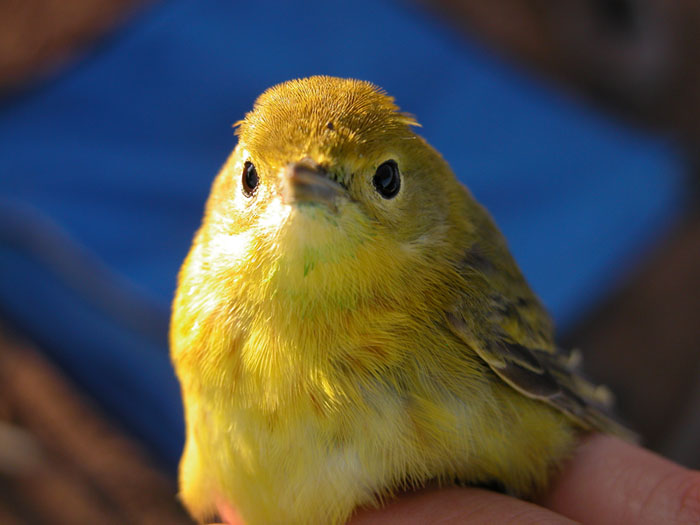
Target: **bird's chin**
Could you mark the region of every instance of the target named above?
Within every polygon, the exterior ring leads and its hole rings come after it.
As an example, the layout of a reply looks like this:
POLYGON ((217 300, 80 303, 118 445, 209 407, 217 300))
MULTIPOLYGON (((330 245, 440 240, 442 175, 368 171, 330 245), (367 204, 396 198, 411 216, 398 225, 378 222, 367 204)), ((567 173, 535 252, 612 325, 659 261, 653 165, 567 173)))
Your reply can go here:
POLYGON ((277 233, 274 237, 274 248, 281 259, 292 265, 300 264, 307 268, 311 260, 312 267, 317 262, 338 260, 354 254, 360 243, 356 236, 352 235, 354 222, 352 215, 346 207, 341 206, 337 210, 333 210, 324 204, 306 202, 284 205, 288 210, 285 220, 280 224, 277 233))
POLYGON ((339 234, 339 214, 337 209, 333 210, 323 203, 302 202, 289 205, 289 212, 280 232, 280 237, 285 238, 290 242, 302 245, 313 245, 319 243, 323 244, 336 238, 339 234))
POLYGON ((343 199, 325 200, 305 199, 307 200, 295 200, 291 202, 282 202, 281 206, 285 211, 285 218, 283 228, 302 238, 309 239, 309 237, 321 236, 322 239, 327 235, 337 236, 344 216, 344 203, 343 199))
POLYGON ((337 222, 339 211, 338 206, 334 203, 330 202, 312 201, 302 201, 300 202, 295 202, 289 205, 291 208, 290 218, 300 217, 304 217, 304 219, 329 221, 337 222))

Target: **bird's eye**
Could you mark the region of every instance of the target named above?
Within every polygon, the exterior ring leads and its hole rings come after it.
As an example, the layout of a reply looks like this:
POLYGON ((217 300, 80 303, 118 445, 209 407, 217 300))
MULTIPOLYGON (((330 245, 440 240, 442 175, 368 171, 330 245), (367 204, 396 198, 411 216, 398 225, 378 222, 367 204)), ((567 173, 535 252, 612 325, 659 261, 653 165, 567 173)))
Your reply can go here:
POLYGON ((252 196, 258 184, 259 180, 256 168, 251 161, 245 161, 242 177, 243 193, 248 197, 252 196))
POLYGON ((386 199, 390 199, 396 196, 400 190, 401 180, 397 163, 393 160, 388 160, 380 165, 377 169, 373 178, 373 184, 380 195, 386 199))

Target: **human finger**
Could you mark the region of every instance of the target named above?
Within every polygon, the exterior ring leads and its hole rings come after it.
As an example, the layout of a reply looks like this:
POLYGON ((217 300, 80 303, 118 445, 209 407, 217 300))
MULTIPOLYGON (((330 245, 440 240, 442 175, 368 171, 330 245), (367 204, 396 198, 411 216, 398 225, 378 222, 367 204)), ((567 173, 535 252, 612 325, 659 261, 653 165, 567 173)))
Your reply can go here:
POLYGON ((438 523, 442 525, 469 523, 471 525, 499 523, 505 525, 511 524, 526 525, 561 525, 575 523, 569 519, 539 506, 501 494, 481 489, 471 488, 447 488, 426 490, 403 495, 380 509, 362 509, 355 514, 348 525, 405 525, 438 523))
POLYGON ((593 435, 581 445, 566 468, 554 483, 553 488, 542 502, 546 507, 584 523, 611 524, 627 523, 642 525, 700 523, 700 473, 685 468, 651 452, 611 436, 593 435))

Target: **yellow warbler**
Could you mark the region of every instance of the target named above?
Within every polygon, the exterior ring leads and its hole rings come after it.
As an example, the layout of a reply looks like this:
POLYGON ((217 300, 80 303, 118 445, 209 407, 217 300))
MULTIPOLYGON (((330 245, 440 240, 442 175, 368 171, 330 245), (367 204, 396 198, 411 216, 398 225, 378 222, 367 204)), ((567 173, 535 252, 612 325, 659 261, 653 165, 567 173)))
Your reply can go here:
POLYGON ((239 142, 215 180, 202 224, 180 273, 171 327, 172 357, 182 388, 186 418, 186 445, 180 468, 181 497, 193 516, 202 521, 215 515, 217 500, 232 504, 248 524, 341 524, 360 506, 377 505, 398 491, 432 482, 481 484, 498 483, 515 496, 535 496, 573 448, 579 430, 625 431, 594 407, 607 402, 606 390, 589 384, 573 372, 575 356, 556 348, 548 315, 523 278, 490 216, 457 180, 442 157, 411 129, 413 117, 400 112, 389 95, 368 82, 319 76, 286 82, 263 93, 238 127, 239 142))

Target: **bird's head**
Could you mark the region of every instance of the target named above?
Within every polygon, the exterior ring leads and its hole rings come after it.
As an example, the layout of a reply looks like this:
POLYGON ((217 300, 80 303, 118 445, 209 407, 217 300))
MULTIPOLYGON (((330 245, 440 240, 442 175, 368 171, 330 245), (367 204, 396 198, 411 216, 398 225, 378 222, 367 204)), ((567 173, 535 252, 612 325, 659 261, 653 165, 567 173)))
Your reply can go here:
POLYGON ((453 206, 455 200, 463 201, 464 192, 440 155, 411 129, 417 122, 409 115, 400 112, 393 99, 370 82, 319 76, 286 82, 268 90, 259 97, 252 111, 236 126, 240 141, 215 182, 205 220, 219 256, 242 272, 256 271, 263 283, 279 274, 287 285, 302 286, 321 280, 319 291, 338 286, 348 291, 410 268, 409 259, 430 259, 435 252, 447 261, 450 225, 459 222, 449 215, 460 206, 453 206))

